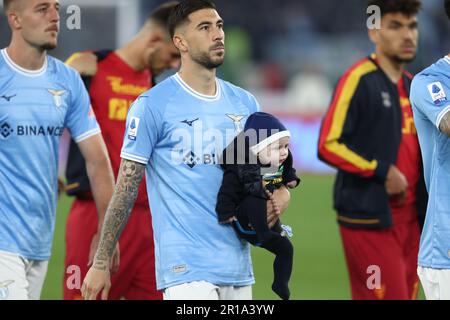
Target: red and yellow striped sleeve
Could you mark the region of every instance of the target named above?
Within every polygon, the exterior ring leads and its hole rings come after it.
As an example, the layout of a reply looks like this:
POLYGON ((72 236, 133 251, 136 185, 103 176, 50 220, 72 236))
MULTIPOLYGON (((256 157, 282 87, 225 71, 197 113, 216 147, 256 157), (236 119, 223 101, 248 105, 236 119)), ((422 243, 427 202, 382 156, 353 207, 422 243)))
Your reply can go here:
POLYGON ((76 60, 80 58, 88 57, 95 54, 94 53, 93 51, 86 50, 88 51, 84 51, 76 52, 70 55, 64 63, 69 66, 76 60))
POLYGON ((69 65, 75 60, 83 54, 82 52, 76 52, 72 54, 65 62, 66 65, 69 65))
POLYGON ((378 165, 377 160, 368 160, 346 146, 345 143, 339 142, 347 117, 350 105, 353 97, 363 76, 377 69, 377 66, 370 60, 366 58, 355 65, 346 72, 339 82, 329 109, 323 121, 320 133, 318 149, 319 156, 322 160, 339 169, 352 173, 367 177, 373 176, 378 165))

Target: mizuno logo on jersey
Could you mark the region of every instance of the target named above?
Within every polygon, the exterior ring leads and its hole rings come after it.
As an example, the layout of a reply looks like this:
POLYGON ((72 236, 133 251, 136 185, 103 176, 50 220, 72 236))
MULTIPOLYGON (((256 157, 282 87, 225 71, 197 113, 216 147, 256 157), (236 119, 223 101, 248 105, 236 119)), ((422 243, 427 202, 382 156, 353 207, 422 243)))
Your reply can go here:
POLYGON ((198 118, 191 120, 187 120, 187 119, 180 122, 183 123, 184 123, 191 127, 192 127, 192 126, 194 122, 199 120, 199 118, 198 118))
POLYGON ((446 94, 444 90, 441 82, 435 82, 428 85, 428 90, 431 96, 432 100, 435 105, 439 105, 440 104, 443 102, 447 101, 446 94))
POLYGON ((10 102, 12 98, 16 97, 17 96, 15 93, 14 95, 8 96, 4 95, 0 96, 0 98, 3 98, 4 99, 8 102, 10 102))
POLYGON ((54 99, 55 104, 58 108, 59 107, 62 105, 62 95, 67 91, 65 90, 58 90, 48 89, 48 92, 52 94, 54 99))

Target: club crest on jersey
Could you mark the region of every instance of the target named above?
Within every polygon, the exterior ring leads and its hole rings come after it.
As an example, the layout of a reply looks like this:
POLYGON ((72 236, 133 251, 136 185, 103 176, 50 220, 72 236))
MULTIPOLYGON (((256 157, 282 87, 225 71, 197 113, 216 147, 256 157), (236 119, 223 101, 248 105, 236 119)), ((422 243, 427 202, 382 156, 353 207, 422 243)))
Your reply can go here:
POLYGON ((391 98, 388 92, 381 91, 383 92, 381 92, 382 102, 384 107, 389 108, 392 106, 391 98))
POLYGON ((441 82, 435 82, 428 85, 428 90, 431 96, 432 100, 435 105, 439 105, 440 104, 443 102, 447 101, 446 94, 444 90, 441 82))
POLYGON ((65 90, 60 90, 48 89, 48 92, 52 94, 54 99, 55 104, 58 108, 59 107, 62 105, 62 95, 67 91, 65 90))
POLYGON ((136 117, 132 117, 129 125, 128 132, 128 139, 131 140, 135 141, 136 139, 139 125, 140 119, 136 117))
POLYGON ((226 116, 232 120, 234 124, 236 133, 240 133, 243 130, 241 122, 242 120, 242 119, 246 116, 242 115, 226 114, 226 116))

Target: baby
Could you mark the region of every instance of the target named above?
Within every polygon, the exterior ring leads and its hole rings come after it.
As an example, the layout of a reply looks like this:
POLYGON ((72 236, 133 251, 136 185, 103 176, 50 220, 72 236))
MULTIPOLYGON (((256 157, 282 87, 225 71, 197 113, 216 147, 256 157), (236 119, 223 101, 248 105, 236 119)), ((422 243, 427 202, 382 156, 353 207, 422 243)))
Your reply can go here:
POLYGON ((219 223, 231 223, 239 236, 254 245, 265 248, 276 255, 274 263, 274 280, 271 289, 286 301, 290 295, 288 284, 292 270, 293 256, 293 247, 287 236, 291 232, 278 221, 271 229, 267 222, 267 205, 268 195, 283 185, 293 189, 299 184, 300 180, 296 175, 295 170, 292 166, 293 162, 292 156, 288 148, 290 133, 278 119, 268 113, 258 112, 251 115, 246 121, 244 129, 224 151, 221 160, 224 175, 221 187, 219 191, 216 211, 218 215, 219 223))

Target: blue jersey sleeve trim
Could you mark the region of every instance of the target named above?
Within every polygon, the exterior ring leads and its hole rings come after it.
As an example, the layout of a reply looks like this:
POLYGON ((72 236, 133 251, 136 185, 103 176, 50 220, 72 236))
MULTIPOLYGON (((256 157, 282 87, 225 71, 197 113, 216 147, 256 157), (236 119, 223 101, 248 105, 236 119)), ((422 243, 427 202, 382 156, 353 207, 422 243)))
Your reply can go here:
POLYGON ((440 123, 445 115, 446 113, 450 111, 450 105, 447 106, 439 113, 435 124, 438 130, 439 130, 440 123))
POLYGON ((128 160, 134 161, 145 165, 148 163, 149 159, 144 157, 133 155, 128 153, 122 152, 121 154, 121 158, 128 160))
POLYGON ((76 143, 78 143, 82 141, 87 139, 88 138, 97 134, 101 133, 101 132, 100 128, 96 128, 91 130, 90 130, 78 136, 73 138, 76 143))

